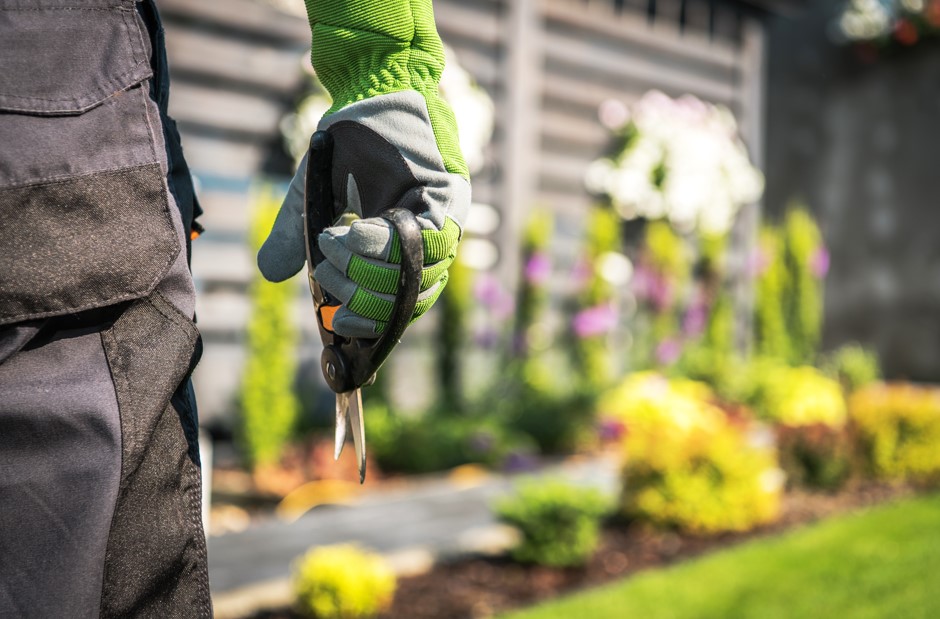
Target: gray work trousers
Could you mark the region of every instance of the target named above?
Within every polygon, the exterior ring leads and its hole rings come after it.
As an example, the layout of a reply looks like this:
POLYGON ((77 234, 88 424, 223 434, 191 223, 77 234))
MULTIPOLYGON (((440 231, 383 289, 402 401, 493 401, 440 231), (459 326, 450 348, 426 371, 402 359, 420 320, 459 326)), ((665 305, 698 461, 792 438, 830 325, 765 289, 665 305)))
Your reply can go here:
POLYGON ((194 289, 188 266, 187 244, 195 206, 175 127, 166 115, 167 82, 162 33, 152 0, 0 0, 0 618, 211 617, 201 496, 196 414, 189 377, 202 346, 194 322, 194 289))

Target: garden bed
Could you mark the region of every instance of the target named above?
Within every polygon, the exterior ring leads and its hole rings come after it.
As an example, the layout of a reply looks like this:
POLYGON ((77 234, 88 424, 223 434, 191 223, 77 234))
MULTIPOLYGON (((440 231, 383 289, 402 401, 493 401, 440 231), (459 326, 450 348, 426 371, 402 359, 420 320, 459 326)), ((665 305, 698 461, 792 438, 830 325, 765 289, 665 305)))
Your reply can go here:
MULTIPOLYGON (((381 615, 381 619, 474 619, 492 616, 503 611, 526 606, 576 590, 591 587, 624 577, 640 570, 661 567, 757 537, 770 535, 844 512, 889 501, 913 493, 909 487, 860 481, 835 494, 792 492, 785 496, 781 517, 774 523, 746 533, 700 537, 677 533, 657 531, 637 524, 613 524, 605 530, 600 548, 584 568, 564 569, 521 565, 503 557, 473 557, 438 565, 426 574, 400 579, 392 609, 381 615)), ((286 609, 257 613, 252 619, 293 619, 300 616, 286 609)))

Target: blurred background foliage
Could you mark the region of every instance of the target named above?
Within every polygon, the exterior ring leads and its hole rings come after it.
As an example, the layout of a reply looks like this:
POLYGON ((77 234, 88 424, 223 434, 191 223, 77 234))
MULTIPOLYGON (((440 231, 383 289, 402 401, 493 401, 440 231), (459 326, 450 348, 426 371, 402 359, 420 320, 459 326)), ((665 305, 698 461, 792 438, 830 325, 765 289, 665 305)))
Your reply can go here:
MULTIPOLYGON (((823 292, 830 261, 821 230, 805 204, 793 203, 780 218, 762 222, 755 246, 742 253, 729 227, 702 224, 702 214, 682 220, 680 195, 666 196, 673 171, 665 154, 652 168, 651 192, 661 192, 665 211, 655 217, 626 212, 615 196, 600 194, 587 218, 580 248, 573 261, 559 263, 551 247, 559 232, 551 213, 534 207, 519 239, 520 255, 516 294, 458 257, 432 326, 434 387, 430 403, 419 411, 400 407, 386 377, 368 392, 366 410, 370 457, 385 475, 430 473, 472 464, 503 472, 529 471, 547 458, 575 454, 608 454, 623 467, 616 509, 593 492, 558 483, 522 484, 512 496, 492 506, 497 517, 520 531, 513 559, 553 567, 583 565, 596 549, 601 524, 607 516, 692 535, 748 531, 778 520, 787 491, 836 492, 853 480, 882 479, 928 484, 940 479, 940 401, 935 390, 881 381, 878 356, 856 343, 822 354, 823 292), (743 280, 752 295, 753 312, 744 311, 735 293, 743 280)), ((244 447, 247 461, 256 468, 275 465, 291 443, 330 441, 331 424, 301 428, 291 390, 289 292, 259 281, 253 284, 250 359, 242 390, 244 447)), ((274 214, 272 193, 261 194, 253 225, 255 243, 263 237, 274 214)), ((627 160, 637 129, 614 145, 622 152, 605 164, 607 174, 631 174, 627 160)), ((331 474, 307 468, 307 478, 331 474)))

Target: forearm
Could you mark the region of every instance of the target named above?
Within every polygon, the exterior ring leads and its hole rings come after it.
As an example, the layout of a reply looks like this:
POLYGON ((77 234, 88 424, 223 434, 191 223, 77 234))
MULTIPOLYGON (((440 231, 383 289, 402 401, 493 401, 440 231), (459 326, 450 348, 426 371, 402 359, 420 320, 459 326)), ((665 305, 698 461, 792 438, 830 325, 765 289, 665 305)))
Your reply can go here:
POLYGON ((468 177, 468 172, 457 142, 456 123, 451 110, 438 94, 438 83, 444 67, 444 50, 435 26, 431 0, 305 0, 313 38, 311 60, 320 80, 334 100, 328 115, 356 101, 405 90, 413 90, 424 96, 435 138, 447 171, 468 177))

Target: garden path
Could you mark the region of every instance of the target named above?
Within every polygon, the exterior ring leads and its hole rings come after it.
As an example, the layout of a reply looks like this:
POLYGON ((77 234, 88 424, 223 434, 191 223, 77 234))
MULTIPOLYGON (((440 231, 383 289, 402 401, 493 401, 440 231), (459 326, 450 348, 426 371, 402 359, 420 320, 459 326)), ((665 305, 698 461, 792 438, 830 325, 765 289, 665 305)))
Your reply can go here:
MULTIPOLYGON (((421 478, 402 487, 379 488, 361 494, 353 504, 318 507, 292 522, 270 519, 239 533, 230 533, 209 539, 210 580, 217 606, 225 606, 227 600, 249 597, 263 598, 261 594, 246 597, 244 593, 267 582, 270 590, 284 591, 292 561, 312 546, 345 542, 355 542, 389 556, 402 572, 417 568, 416 563, 429 563, 445 557, 466 553, 501 549, 508 538, 492 517, 490 506, 495 498, 509 491, 517 476, 481 474, 476 476, 448 475, 421 478)), ((574 458, 550 465, 528 475, 540 477, 560 476, 580 484, 593 485, 612 493, 617 487, 617 466, 613 460, 604 458, 574 458)))

